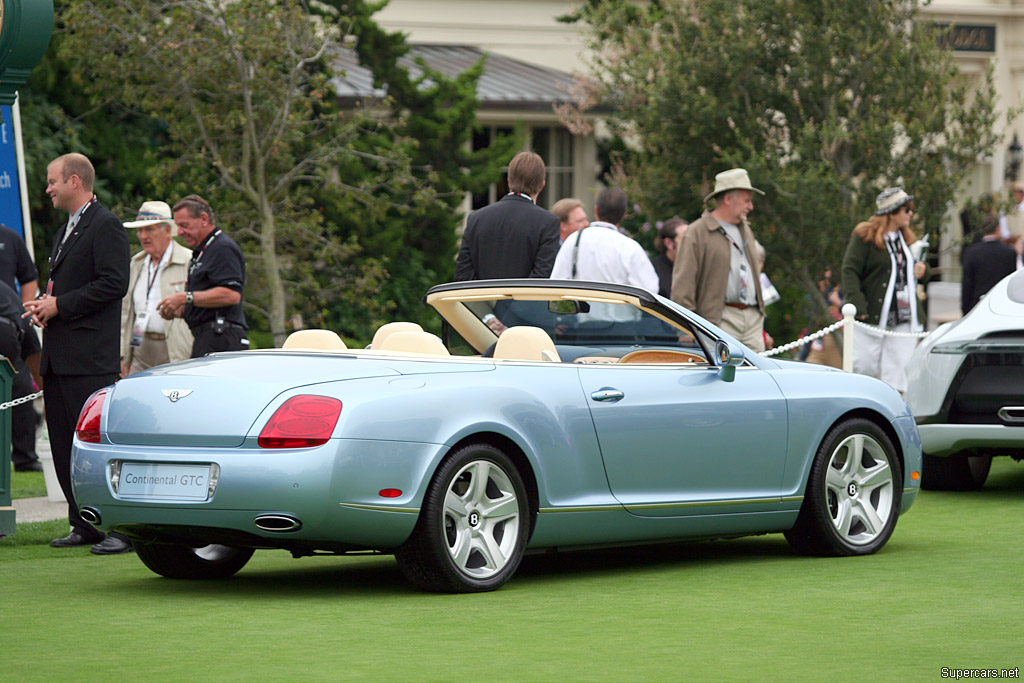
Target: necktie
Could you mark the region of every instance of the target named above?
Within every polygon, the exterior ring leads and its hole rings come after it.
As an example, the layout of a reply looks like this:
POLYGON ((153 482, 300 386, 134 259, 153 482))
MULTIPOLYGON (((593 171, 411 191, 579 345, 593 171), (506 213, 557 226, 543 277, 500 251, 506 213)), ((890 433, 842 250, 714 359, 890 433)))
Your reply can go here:
POLYGON ((75 226, 74 218, 69 218, 69 219, 64 235, 62 239, 62 244, 66 242, 67 238, 71 235, 75 226))

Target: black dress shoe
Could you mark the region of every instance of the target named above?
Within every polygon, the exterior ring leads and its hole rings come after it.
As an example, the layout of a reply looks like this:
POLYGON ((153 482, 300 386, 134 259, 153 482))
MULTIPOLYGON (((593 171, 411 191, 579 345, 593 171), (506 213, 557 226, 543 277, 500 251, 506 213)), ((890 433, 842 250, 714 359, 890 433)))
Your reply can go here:
POLYGON ((93 545, 90 550, 91 553, 99 555, 109 555, 125 553, 134 551, 131 544, 122 539, 115 536, 110 536, 100 542, 93 545))
POLYGON ((14 468, 16 472, 43 472, 43 467, 40 461, 36 460, 24 464, 16 465, 14 468))
POLYGON ((97 544, 97 537, 91 536, 86 536, 77 530, 72 530, 69 535, 63 538, 54 539, 49 543, 53 547, 76 547, 97 544))

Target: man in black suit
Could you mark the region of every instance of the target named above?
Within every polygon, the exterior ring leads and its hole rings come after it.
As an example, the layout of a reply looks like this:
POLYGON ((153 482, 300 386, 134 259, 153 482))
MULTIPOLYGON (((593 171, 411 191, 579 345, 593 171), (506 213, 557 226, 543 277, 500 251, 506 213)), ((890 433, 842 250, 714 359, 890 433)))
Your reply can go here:
POLYGON ((51 447, 55 469, 63 491, 68 501, 71 530, 68 536, 50 541, 53 547, 91 546, 94 554, 113 554, 130 551, 131 547, 124 536, 115 533, 106 537, 82 518, 74 499, 71 483, 70 460, 74 433, 81 410, 92 393, 117 381, 120 369, 119 347, 121 298, 126 294, 129 278, 129 239, 119 219, 99 204, 93 190, 95 172, 89 160, 81 154, 68 154, 57 158, 47 167, 47 192, 55 208, 69 212, 69 221, 56 232, 51 256, 49 280, 41 297, 25 304, 26 316, 44 329, 41 368, 44 381, 44 399, 51 447))
POLYGON ((513 278, 549 278, 560 244, 560 221, 556 215, 536 205, 537 197, 544 188, 546 169, 542 158, 533 152, 524 152, 515 156, 509 165, 508 174, 509 193, 496 203, 473 212, 469 217, 457 261, 455 275, 455 281, 513 278))
POLYGON ((979 242, 965 246, 962 254, 963 270, 961 290, 961 311, 965 316, 991 288, 1002 279, 1016 270, 1016 253, 1013 248, 1001 242, 999 238, 1000 227, 997 219, 992 219, 982 225, 986 232, 979 242))

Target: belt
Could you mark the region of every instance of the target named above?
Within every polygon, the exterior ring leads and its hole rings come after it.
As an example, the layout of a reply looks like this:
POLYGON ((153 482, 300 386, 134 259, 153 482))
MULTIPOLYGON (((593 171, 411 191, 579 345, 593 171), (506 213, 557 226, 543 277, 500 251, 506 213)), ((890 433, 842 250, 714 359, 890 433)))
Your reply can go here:
MULTIPOLYGON (((214 328, 217 325, 217 321, 212 321, 200 324, 190 328, 194 336, 214 328)), ((235 328, 245 330, 244 326, 233 322, 225 321, 222 324, 226 327, 235 328)))
POLYGON ((725 302, 725 306, 735 308, 741 310, 745 310, 748 308, 754 307, 753 305, 749 305, 740 303, 729 302, 725 302))
POLYGON ((18 323, 11 319, 4 317, 0 317, 0 322, 8 325, 20 331, 23 329, 18 323))
POLYGON ((162 341, 166 340, 167 336, 166 334, 160 333, 150 332, 148 331, 144 333, 144 338, 152 340, 162 341))

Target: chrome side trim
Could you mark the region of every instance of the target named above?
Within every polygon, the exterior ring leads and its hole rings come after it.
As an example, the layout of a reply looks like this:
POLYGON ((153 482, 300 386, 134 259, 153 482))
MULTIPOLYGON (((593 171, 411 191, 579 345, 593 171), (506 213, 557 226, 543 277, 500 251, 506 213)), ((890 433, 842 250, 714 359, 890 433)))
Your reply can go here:
POLYGON ((339 506, 359 510, 382 512, 389 512, 415 514, 419 514, 420 508, 408 508, 393 506, 343 503, 339 503, 339 506))
POLYGON ((640 510, 667 509, 681 509, 717 506, 728 506, 752 504, 803 502, 804 496, 786 496, 780 497, 695 501, 668 503, 580 506, 550 507, 538 509, 538 514, 545 514, 567 512, 595 512, 627 509, 627 511, 640 510))
MULTIPOLYGON (((671 503, 633 504, 624 506, 629 510, 678 509, 705 507, 733 506, 737 505, 775 503, 780 504, 785 500, 781 497, 769 497, 765 498, 732 499, 720 500, 692 501, 671 503)), ((796 498, 802 500, 803 496, 796 498)))
POLYGON ((538 509, 538 514, 560 513, 569 512, 591 512, 614 511, 621 511, 625 507, 617 503, 611 505, 581 506, 547 507, 538 509))

